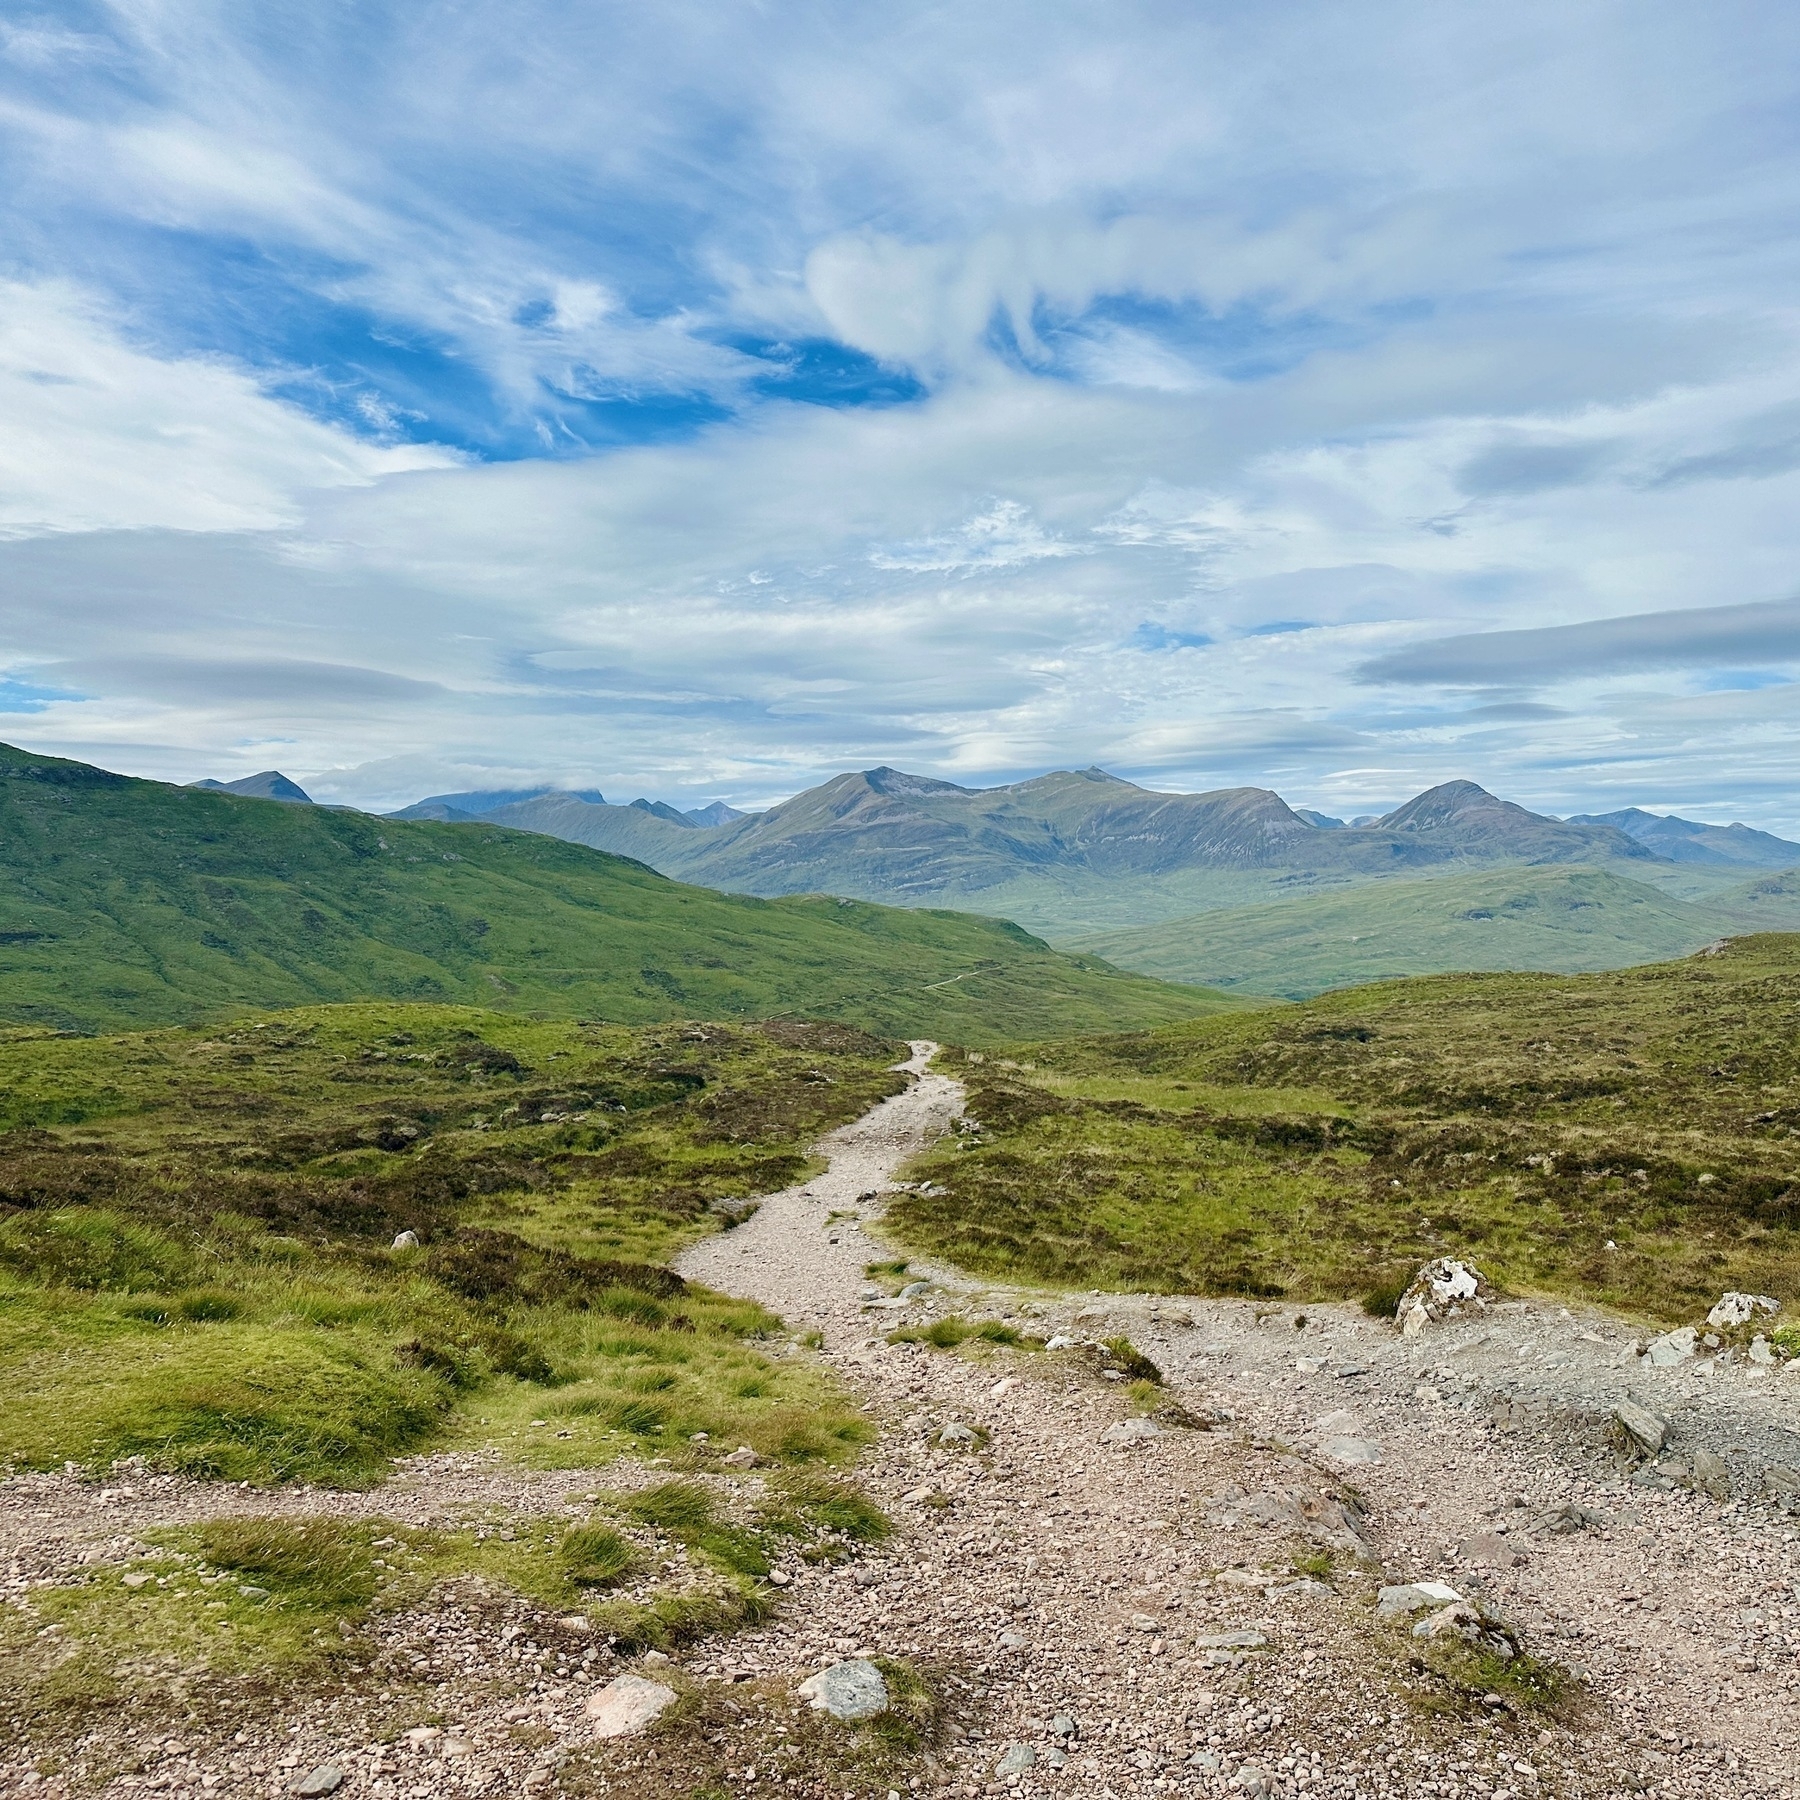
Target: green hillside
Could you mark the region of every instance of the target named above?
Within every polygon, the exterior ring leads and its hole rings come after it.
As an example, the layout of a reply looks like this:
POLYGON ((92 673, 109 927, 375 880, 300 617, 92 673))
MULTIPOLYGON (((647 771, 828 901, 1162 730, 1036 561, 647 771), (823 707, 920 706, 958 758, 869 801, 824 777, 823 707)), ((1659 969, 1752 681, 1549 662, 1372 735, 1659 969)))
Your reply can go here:
POLYGON ((1800 936, 1764 935, 1673 963, 1607 973, 1446 975, 1354 988, 1304 1003, 1139 1034, 1020 1047, 1004 1060, 976 1051, 949 1066, 969 1082, 972 1130, 913 1165, 926 1184, 900 1197, 886 1218, 900 1238, 977 1270, 1081 1286, 1262 1295, 1296 1302, 1361 1295, 1390 1310, 1409 1274, 1433 1255, 1467 1255, 1501 1283, 1689 1321, 1734 1287, 1800 1303, 1800 936))
POLYGON ((1139 929, 1093 933, 1072 945, 1149 976, 1300 999, 1334 987, 1449 970, 1597 971, 1684 955, 1721 936, 1748 931, 1800 928, 1800 891, 1783 875, 1743 884, 1698 902, 1679 899, 1642 882, 1602 869, 1520 867, 1407 881, 1386 880, 1334 892, 1206 913, 1139 929))
POLYGON ((1062 955, 1006 921, 810 897, 765 901, 677 884, 642 865, 543 836, 480 825, 413 823, 167 786, 0 746, 0 1020, 78 1030, 186 1022, 250 1008, 374 998, 477 1004, 514 1011, 642 1023, 675 1017, 822 1016, 881 1030, 967 1041, 1145 1025, 1198 1015, 1231 1002, 1116 972, 1093 957, 1062 955))

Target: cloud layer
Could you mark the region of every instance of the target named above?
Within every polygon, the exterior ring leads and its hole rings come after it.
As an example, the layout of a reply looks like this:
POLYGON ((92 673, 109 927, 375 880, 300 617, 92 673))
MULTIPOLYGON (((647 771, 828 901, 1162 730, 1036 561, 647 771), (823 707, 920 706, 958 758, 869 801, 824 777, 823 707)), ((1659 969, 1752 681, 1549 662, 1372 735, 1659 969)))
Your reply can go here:
POLYGON ((1528 4, 1487 16, 1400 4, 1111 9, 1105 21, 1039 9, 716 5, 360 8, 356 20, 168 0, 152 8, 69 6, 0 31, 0 219, 12 247, 0 311, 0 735, 177 778, 279 765, 331 796, 368 803, 541 778, 747 804, 876 760, 977 781, 1096 761, 1162 786, 1268 781, 1299 801, 1359 812, 1461 773, 1553 810, 1670 804, 1799 831, 1800 317, 1793 306, 1800 165, 1790 133, 1800 16, 1769 3, 1682 12, 1528 4))

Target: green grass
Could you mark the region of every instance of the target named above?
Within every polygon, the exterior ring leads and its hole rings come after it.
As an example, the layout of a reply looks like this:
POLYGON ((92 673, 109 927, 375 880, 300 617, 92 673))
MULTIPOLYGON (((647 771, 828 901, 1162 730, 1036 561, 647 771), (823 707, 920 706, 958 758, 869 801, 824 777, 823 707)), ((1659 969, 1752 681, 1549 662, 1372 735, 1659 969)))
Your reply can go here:
MULTIPOLYGON (((681 1018, 829 1017, 883 1032, 980 1043, 1006 1036, 1128 1027, 1196 1016, 1226 1002, 1114 971, 1094 957, 1062 955, 1005 920, 811 897, 766 901, 678 884, 637 863, 546 837, 489 826, 407 822, 165 786, 0 746, 0 1020, 81 1031, 212 1020, 259 1008, 377 999, 474 1004, 512 1012, 642 1023, 681 1018)), ((51 1111, 20 1122, 66 1123, 51 1111)))
POLYGON ((949 1257, 976 1271, 1078 1286, 1262 1296, 1297 1301, 1379 1295, 1384 1308, 1417 1264, 1437 1254, 1467 1254, 1505 1287, 1602 1301, 1656 1318, 1689 1319, 1729 1287, 1800 1299, 1800 937, 1757 936, 1682 962, 1605 974, 1440 976, 1348 990, 1301 1005, 1139 1034, 1020 1047, 1007 1059, 971 1052, 961 1064, 977 1129, 922 1158, 909 1173, 929 1186, 896 1196, 886 1222, 903 1245, 949 1257))
POLYGON ((363 1484, 379 1479, 395 1456, 429 1445, 496 1446, 531 1466, 585 1466, 650 1449, 696 1467, 742 1442, 776 1462, 832 1463, 853 1452, 870 1430, 812 1360, 765 1354, 780 1324, 757 1306, 685 1285, 664 1266, 678 1248, 729 1219, 733 1202, 805 1176, 811 1139, 902 1085, 888 1068, 902 1046, 835 1025, 617 1027, 525 1020, 467 1009, 393 1005, 302 1009, 208 1030, 167 1030, 95 1040, 16 1031, 0 1045, 0 1234, 0 1463, 18 1468, 105 1467, 125 1457, 207 1478, 363 1484))
POLYGON ((1391 879, 1067 940, 1068 945, 1164 980, 1207 984, 1232 991, 1302 999, 1334 987, 1444 970, 1597 971, 1681 956, 1731 932, 1800 926, 1800 900, 1781 877, 1743 884, 1699 902, 1679 899, 1644 881, 1604 869, 1520 867, 1411 880, 1391 879))

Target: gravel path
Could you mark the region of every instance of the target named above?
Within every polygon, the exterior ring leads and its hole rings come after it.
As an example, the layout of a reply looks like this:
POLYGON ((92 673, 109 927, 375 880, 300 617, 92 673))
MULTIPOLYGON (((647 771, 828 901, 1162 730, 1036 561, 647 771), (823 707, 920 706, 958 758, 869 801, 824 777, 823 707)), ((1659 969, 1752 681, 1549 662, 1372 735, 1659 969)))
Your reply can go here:
MULTIPOLYGON (((1630 1485, 1604 1441, 1611 1405, 1632 1396, 1671 1417, 1675 1449, 1718 1448, 1745 1493, 1757 1493, 1761 1467, 1800 1453, 1800 1375, 1649 1370, 1618 1320, 1512 1302, 1410 1341, 1346 1308, 1029 1292, 914 1263, 932 1285, 902 1301, 864 1271, 896 1255, 878 1236, 881 1203, 900 1164, 947 1129, 963 1098, 915 1044, 912 1087, 823 1141, 829 1171, 685 1254, 683 1274, 774 1308, 861 1394, 882 1432, 857 1474, 902 1526, 881 1550, 845 1568, 791 1561, 781 1612, 770 1626, 700 1646, 685 1662, 697 1680, 798 1677, 852 1652, 899 1656, 955 1675, 955 1742, 932 1753, 912 1785, 926 1794, 1198 1795, 1775 1796, 1800 1795, 1800 1583, 1794 1522, 1764 1505, 1630 1485), (1407 1627, 1375 1619, 1376 1585, 1426 1579, 1498 1607, 1535 1655, 1581 1670, 1594 1698, 1569 1724, 1482 1703, 1435 1707, 1417 1685, 1407 1627), (1081 1345, 1124 1332, 1166 1372, 1170 1397, 1211 1430, 1130 1420, 1130 1396, 1081 1345), (953 1313, 1079 1342, 1049 1353, 970 1343, 953 1352, 885 1341, 891 1330, 953 1313), (1558 1535, 1537 1522, 1568 1502, 1587 1510, 1585 1527, 1558 1535)), ((615 1666, 523 1603, 465 1583, 393 1625, 380 1651, 393 1688, 267 1704, 230 1742, 106 1738, 59 1773, 0 1763, 4 1790, 279 1794, 298 1773, 330 1759, 347 1777, 340 1793, 409 1799, 531 1791, 588 1732, 582 1702, 615 1666), (442 1732, 410 1743, 395 1729, 416 1719, 442 1732)), ((0 1537, 16 1592, 119 1552, 145 1526, 244 1508, 232 1491, 147 1477, 102 1491, 70 1478, 0 1482, 0 1537)), ((255 1510, 378 1512, 428 1525, 485 1507, 517 1516, 584 1511, 584 1495, 654 1477, 632 1469, 534 1475, 477 1456, 417 1458, 376 1495, 257 1494, 255 1510)))

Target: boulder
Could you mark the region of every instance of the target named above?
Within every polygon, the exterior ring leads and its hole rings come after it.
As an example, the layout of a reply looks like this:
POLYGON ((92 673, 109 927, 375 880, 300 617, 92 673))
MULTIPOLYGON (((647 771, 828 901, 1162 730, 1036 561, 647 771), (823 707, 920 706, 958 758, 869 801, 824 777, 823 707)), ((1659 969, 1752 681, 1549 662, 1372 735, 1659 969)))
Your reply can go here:
POLYGON ((1650 1341, 1646 1353, 1648 1361, 1655 1367, 1664 1368, 1674 1367, 1695 1357, 1698 1350, 1698 1331, 1692 1326, 1678 1328, 1650 1341))
POLYGON ((878 1716, 888 1709, 891 1700, 884 1677, 875 1664, 865 1659, 849 1659, 830 1666, 800 1684, 797 1691, 814 1709, 844 1720, 856 1720, 878 1716))
POLYGON ((1483 1311, 1494 1295, 1491 1286, 1475 1267, 1455 1258, 1443 1257, 1427 1263, 1418 1271, 1397 1304, 1395 1319, 1406 1337, 1416 1336, 1431 1324, 1469 1312, 1483 1311))
POLYGON ((1378 1463, 1382 1459, 1379 1445, 1372 1440, 1349 1436, 1336 1436, 1323 1439, 1319 1447, 1322 1454, 1339 1463, 1358 1466, 1378 1463))
POLYGON ((1460 1602, 1462 1597, 1455 1589, 1440 1581, 1428 1580, 1415 1583, 1382 1587, 1377 1595, 1377 1619, 1401 1618, 1428 1608, 1438 1608, 1460 1602))
POLYGON ((652 1722, 677 1699, 675 1691, 663 1684, 632 1674, 622 1674, 588 1698, 584 1708, 585 1717, 594 1724, 597 1737, 611 1738, 635 1734, 652 1722))
POLYGON ((1101 1445, 1114 1448, 1129 1448, 1140 1447, 1162 1435, 1162 1429, 1153 1420, 1146 1418, 1129 1418, 1112 1423, 1101 1432, 1098 1441, 1101 1445))
POLYGON ((287 1791, 301 1800, 322 1800, 342 1787, 346 1779, 345 1771, 333 1764, 324 1764, 291 1782, 287 1791))
POLYGON ((420 1240, 416 1232, 409 1229, 398 1233, 393 1240, 392 1248, 396 1250, 419 1248, 420 1240))
POLYGON ((1668 1427, 1665 1420, 1639 1403, 1626 1399, 1616 1405, 1613 1415, 1613 1435, 1616 1446, 1629 1455, 1639 1458, 1659 1454, 1668 1442, 1668 1427))
POLYGON ((1772 1317, 1781 1311, 1780 1302, 1773 1297, 1727 1290, 1708 1313, 1705 1323, 1716 1330, 1733 1329, 1750 1323, 1758 1318, 1772 1317))

